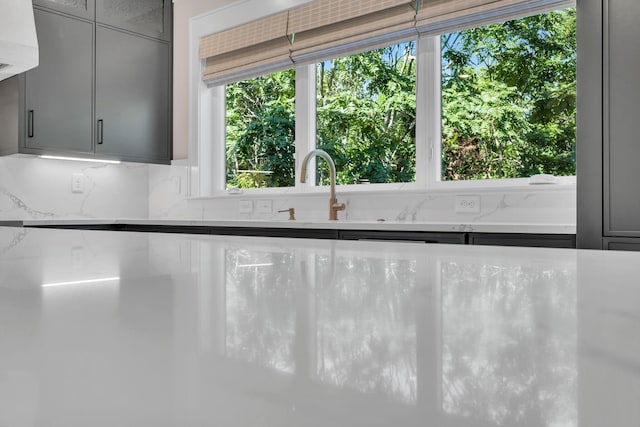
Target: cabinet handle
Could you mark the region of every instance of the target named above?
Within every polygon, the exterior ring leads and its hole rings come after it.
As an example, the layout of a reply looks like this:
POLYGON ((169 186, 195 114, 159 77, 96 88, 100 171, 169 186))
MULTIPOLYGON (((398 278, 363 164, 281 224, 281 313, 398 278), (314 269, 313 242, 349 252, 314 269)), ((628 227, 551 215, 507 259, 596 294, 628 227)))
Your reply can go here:
POLYGON ((100 119, 97 124, 98 127, 97 132, 97 139, 98 137, 97 143, 99 144, 103 144, 103 121, 104 120, 100 119))
POLYGON ((28 113, 28 137, 33 139, 34 135, 34 110, 29 110, 28 113))

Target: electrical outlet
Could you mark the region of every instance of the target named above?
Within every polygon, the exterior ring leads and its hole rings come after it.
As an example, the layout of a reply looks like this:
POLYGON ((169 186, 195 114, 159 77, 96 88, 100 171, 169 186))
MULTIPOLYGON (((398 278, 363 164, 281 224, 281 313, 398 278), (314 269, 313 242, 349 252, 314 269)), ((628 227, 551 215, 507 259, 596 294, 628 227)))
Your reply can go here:
POLYGON ((263 214, 271 214, 273 210, 273 207, 272 200, 258 200, 256 203, 256 213, 263 214))
POLYGON ((240 200, 239 205, 239 213, 242 214, 249 214, 253 212, 253 201, 249 200, 240 200))
POLYGON ((80 173, 72 173, 71 184, 71 192, 74 193, 83 193, 84 191, 84 174, 80 173))
POLYGON ((455 201, 455 213, 479 213, 481 209, 481 196, 457 195, 455 201))

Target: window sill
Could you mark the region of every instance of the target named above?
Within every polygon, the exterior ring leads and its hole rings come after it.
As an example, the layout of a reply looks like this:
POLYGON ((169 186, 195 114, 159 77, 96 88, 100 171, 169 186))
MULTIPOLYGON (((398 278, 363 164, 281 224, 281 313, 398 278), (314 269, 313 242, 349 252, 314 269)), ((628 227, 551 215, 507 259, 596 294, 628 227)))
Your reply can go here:
MULTIPOLYGON (((526 179, 503 180, 491 182, 479 181, 438 182, 431 186, 420 186, 414 183, 400 184, 372 184, 336 186, 336 194, 344 196, 363 195, 409 195, 430 193, 439 194, 449 194, 454 195, 462 193, 466 194, 497 193, 531 193, 576 191, 576 184, 575 177, 561 177, 557 184, 540 184, 536 185, 528 184, 526 179)), ((326 194, 329 190, 328 185, 319 187, 298 187, 255 189, 246 189, 236 193, 225 191, 220 191, 208 196, 195 196, 188 198, 192 200, 202 200, 236 198, 251 199, 297 197, 315 197, 326 194)))

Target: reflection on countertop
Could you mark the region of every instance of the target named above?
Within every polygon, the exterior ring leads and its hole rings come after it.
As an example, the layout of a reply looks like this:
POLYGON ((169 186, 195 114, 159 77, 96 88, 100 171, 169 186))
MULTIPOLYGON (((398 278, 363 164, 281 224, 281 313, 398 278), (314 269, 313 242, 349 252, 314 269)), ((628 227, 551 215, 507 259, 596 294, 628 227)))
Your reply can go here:
POLYGON ((640 413, 640 289, 637 282, 640 253, 514 248, 195 235, 180 235, 70 230, 0 228, 0 426, 257 426, 554 426, 637 426, 640 413))

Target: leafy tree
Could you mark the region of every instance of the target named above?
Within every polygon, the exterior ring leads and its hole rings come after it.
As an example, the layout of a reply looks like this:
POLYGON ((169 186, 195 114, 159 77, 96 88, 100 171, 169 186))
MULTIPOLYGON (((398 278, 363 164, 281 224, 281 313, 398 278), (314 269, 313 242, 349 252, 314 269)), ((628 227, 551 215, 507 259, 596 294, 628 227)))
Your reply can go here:
POLYGON ((295 71, 293 69, 235 83, 227 86, 226 96, 227 106, 227 127, 226 140, 227 162, 227 186, 244 188, 261 187, 278 187, 293 186, 295 181, 295 159, 294 155, 295 125, 295 71))
POLYGON ((575 175, 576 50, 575 7, 524 18, 499 24, 484 26, 442 36, 443 77, 442 85, 443 147, 443 174, 445 179, 499 178, 526 177, 536 173, 552 173, 558 175, 575 175))
MULTIPOLYGON (((339 184, 401 182, 409 182, 415 180, 415 110, 416 106, 415 87, 416 83, 415 42, 410 42, 323 62, 317 66, 317 146, 330 154, 335 159, 339 184)), ((328 169, 323 163, 319 163, 319 180, 328 180, 328 169)))
MULTIPOLYGON (((575 175, 576 47, 575 7, 492 25, 442 35, 442 160, 443 180, 527 177, 537 173, 575 175)), ((416 75, 415 42, 410 42, 326 61, 317 65, 317 147, 326 150, 335 160, 339 184, 409 182, 415 180, 416 75)), ((294 158, 295 122, 295 70, 289 70, 227 85, 227 181, 229 186, 250 187, 272 187, 293 186, 295 182, 294 158)), ((328 181, 328 168, 324 162, 318 162, 318 183, 328 181)))

